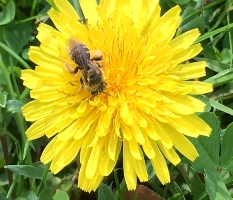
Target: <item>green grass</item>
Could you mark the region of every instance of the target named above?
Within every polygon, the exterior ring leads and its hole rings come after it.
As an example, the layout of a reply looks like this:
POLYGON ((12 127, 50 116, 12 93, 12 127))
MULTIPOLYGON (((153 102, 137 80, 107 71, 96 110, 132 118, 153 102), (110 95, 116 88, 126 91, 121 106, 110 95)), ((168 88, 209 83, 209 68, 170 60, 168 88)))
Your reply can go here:
MULTIPOLYGON (((42 1, 32 0, 1 0, 0 5, 0 132, 1 143, 0 148, 0 199, 26 199, 33 200, 38 199, 42 200, 91 199, 124 199, 126 185, 122 175, 121 159, 119 157, 119 164, 112 174, 102 183, 97 191, 90 194, 84 192, 77 188, 77 182, 75 178, 76 162, 72 163, 55 176, 49 170, 49 165, 44 166, 40 161, 40 155, 48 142, 48 138, 41 138, 32 142, 28 142, 25 133, 30 124, 26 122, 21 112, 21 106, 30 101, 29 90, 23 86, 20 76, 22 70, 35 68, 34 64, 28 59, 27 53, 30 46, 39 44, 36 38, 37 30, 40 21, 50 23, 46 13, 53 4, 53 0, 42 1)), ((169 169, 173 178, 170 184, 162 186, 153 171, 151 164, 147 162, 147 167, 149 175, 149 181, 141 186, 141 192, 149 195, 157 194, 166 199, 191 199, 198 200, 231 199, 233 195, 233 115, 233 72, 232 68, 233 56, 233 48, 232 44, 233 38, 233 0, 159 0, 163 13, 177 4, 182 7, 182 22, 177 33, 179 34, 194 28, 199 28, 201 35, 196 43, 200 42, 204 49, 194 60, 203 60, 208 63, 207 74, 202 80, 213 84, 215 90, 206 96, 199 96, 206 104, 206 112, 200 115, 212 128, 213 132, 209 138, 203 137, 189 139, 195 146, 200 154, 199 158, 193 163, 184 158, 178 167, 168 163, 169 169)), ((77 1, 73 0, 71 2, 80 16, 81 20, 85 19, 77 1)), ((128 193, 131 199, 136 199, 139 189, 134 192, 128 193)))

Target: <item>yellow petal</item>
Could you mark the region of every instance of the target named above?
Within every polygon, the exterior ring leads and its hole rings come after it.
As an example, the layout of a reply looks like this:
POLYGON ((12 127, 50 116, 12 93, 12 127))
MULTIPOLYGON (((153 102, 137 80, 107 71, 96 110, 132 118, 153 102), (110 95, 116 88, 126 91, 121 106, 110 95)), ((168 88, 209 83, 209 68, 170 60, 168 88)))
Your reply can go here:
POLYGON ((185 64, 181 64, 176 66, 172 71, 175 74, 182 80, 196 79, 197 78, 202 77, 206 75, 205 68, 207 65, 207 63, 203 61, 199 62, 185 64))
POLYGON ((144 159, 140 160, 134 159, 133 157, 132 161, 133 161, 132 165, 133 164, 135 171, 137 175, 137 176, 141 182, 148 181, 148 176, 146 167, 144 159))
POLYGON ((118 149, 119 151, 119 146, 121 146, 122 142, 121 143, 118 137, 115 133, 115 131, 113 127, 111 127, 110 130, 111 131, 109 135, 108 148, 108 152, 109 156, 112 160, 116 160, 118 150, 117 152, 118 149))
POLYGON ((78 187, 87 192, 91 192, 92 190, 96 190, 103 178, 103 176, 98 173, 96 173, 94 177, 92 178, 94 179, 88 179, 85 175, 86 165, 82 165, 80 169, 79 175, 78 178, 78 187))
POLYGON ((153 147, 152 147, 154 142, 156 141, 152 141, 146 136, 144 136, 145 140, 145 142, 142 146, 144 151, 146 155, 149 159, 153 159, 155 157, 155 153, 153 147))
POLYGON ((154 145, 153 146, 156 156, 155 158, 151 159, 151 162, 155 172, 158 178, 161 182, 162 184, 166 184, 166 183, 170 182, 170 175, 168 170, 167 165, 163 156, 158 148, 156 144, 154 145))
POLYGON ((98 22, 96 21, 100 21, 96 8, 97 4, 96 6, 96 1, 90 0, 80 0, 80 4, 85 17, 88 21, 88 23, 95 25, 98 22))
POLYGON ((62 13, 64 13, 77 21, 79 20, 79 17, 77 13, 71 5, 67 0, 54 0, 54 2, 56 6, 57 9, 62 13))
POLYGON ((136 173, 132 164, 132 159, 133 159, 130 153, 130 148, 129 150, 128 142, 123 142, 123 163, 124 175, 128 190, 135 190, 137 182, 136 173))
POLYGON ((165 157, 174 165, 176 165, 181 161, 179 157, 173 148, 168 149, 164 148, 164 145, 160 142, 162 141, 158 141, 157 143, 159 148, 165 157))
POLYGON ((103 148, 102 146, 104 142, 104 139, 101 139, 97 142, 99 143, 92 148, 90 156, 87 161, 86 171, 85 174, 86 172, 86 177, 90 179, 94 179, 93 178, 97 172, 98 167, 100 160, 102 152, 102 148, 103 148))
POLYGON ((57 139, 57 137, 54 137, 47 145, 43 151, 43 152, 40 159, 41 159, 41 163, 42 162, 45 164, 49 163, 54 157, 55 156, 54 151, 54 144, 56 143, 57 139))
POLYGON ((59 172, 59 171, 70 163, 77 155, 81 147, 82 143, 82 141, 72 140, 67 140, 66 145, 65 143, 64 148, 61 149, 59 153, 57 153, 53 160, 53 163, 56 165, 51 165, 51 169, 55 174, 59 172))
POLYGON ((203 82, 195 81, 196 82, 192 81, 187 81, 186 84, 192 87, 193 90, 189 93, 192 95, 195 95, 208 93, 213 91, 213 88, 211 84, 203 82))
POLYGON ((140 147, 137 142, 133 139, 128 142, 129 144, 129 149, 133 158, 140 160, 142 160, 142 156, 143 158, 140 147))
POLYGON ((198 137, 199 135, 203 135, 208 136, 211 132, 211 128, 200 118, 193 114, 194 115, 189 115, 183 116, 179 118, 175 119, 169 118, 170 124, 172 126, 178 131, 186 135, 193 137, 198 137))
POLYGON ((169 136, 173 142, 174 145, 176 149, 180 152, 186 157, 190 160, 194 161, 193 160, 198 156, 198 153, 194 146, 192 144, 185 136, 174 129, 172 128, 168 128, 168 130, 171 130, 168 133, 169 136))

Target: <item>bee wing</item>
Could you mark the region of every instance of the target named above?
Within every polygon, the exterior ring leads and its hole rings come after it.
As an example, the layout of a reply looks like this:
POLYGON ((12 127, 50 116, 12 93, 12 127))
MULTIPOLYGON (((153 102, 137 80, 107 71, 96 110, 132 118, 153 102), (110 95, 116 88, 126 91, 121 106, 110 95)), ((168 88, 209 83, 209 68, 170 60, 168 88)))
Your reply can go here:
POLYGON ((81 43, 78 39, 73 36, 71 36, 66 42, 66 46, 69 54, 70 52, 70 50, 73 49, 76 44, 81 44, 81 43))
POLYGON ((90 58, 90 52, 88 48, 85 44, 81 42, 76 38, 72 36, 72 37, 69 38, 66 43, 66 46, 68 50, 68 53, 72 59, 72 55, 73 57, 75 53, 76 54, 78 54, 74 56, 76 57, 84 57, 89 60, 90 58))
POLYGON ((89 61, 88 67, 94 71, 98 74, 102 75, 103 74, 101 70, 98 66, 99 65, 96 65, 93 61, 89 61))

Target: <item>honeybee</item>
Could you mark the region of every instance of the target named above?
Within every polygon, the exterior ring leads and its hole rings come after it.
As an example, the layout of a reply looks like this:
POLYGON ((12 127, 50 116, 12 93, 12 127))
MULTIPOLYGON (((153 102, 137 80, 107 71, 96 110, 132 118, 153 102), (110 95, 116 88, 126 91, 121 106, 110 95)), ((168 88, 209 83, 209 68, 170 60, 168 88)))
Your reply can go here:
POLYGON ((104 93, 104 90, 107 84, 105 82, 103 73, 100 68, 99 61, 102 60, 102 56, 103 58, 102 52, 96 50, 95 54, 91 59, 90 56, 90 52, 87 46, 84 44, 74 39, 70 39, 69 42, 69 55, 70 57, 77 65, 73 72, 71 73, 75 74, 80 70, 82 74, 81 79, 80 77, 81 88, 84 88, 92 94, 93 96, 92 98, 102 92, 104 93))

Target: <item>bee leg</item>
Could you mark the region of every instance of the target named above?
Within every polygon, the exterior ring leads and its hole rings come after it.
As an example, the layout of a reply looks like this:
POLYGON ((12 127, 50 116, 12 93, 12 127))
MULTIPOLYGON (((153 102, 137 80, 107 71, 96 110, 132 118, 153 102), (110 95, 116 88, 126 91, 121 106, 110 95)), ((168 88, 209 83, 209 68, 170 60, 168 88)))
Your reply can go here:
POLYGON ((79 68, 77 66, 72 73, 75 74, 77 73, 79 68))
POLYGON ((81 87, 79 88, 78 93, 83 89, 84 85, 82 77, 81 76, 80 81, 81 87))
POLYGON ((82 89, 83 89, 84 83, 82 77, 80 78, 81 88, 82 89))
POLYGON ((91 57, 89 58, 93 61, 94 59, 94 61, 98 61, 102 60, 103 56, 103 53, 99 50, 92 50, 91 53, 91 57))
POLYGON ((92 61, 97 65, 98 65, 99 68, 103 67, 103 53, 99 50, 93 50, 92 49, 91 54, 90 60, 92 61))
POLYGON ((98 95, 98 92, 91 92, 92 96, 93 95, 89 100, 91 101, 94 97, 98 95))

